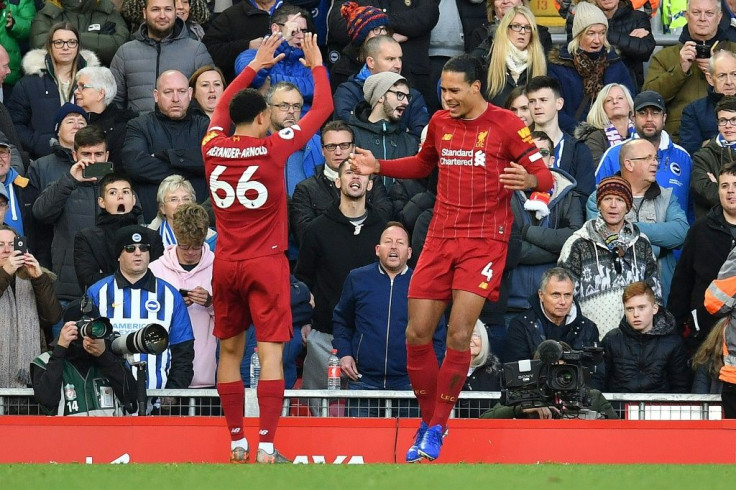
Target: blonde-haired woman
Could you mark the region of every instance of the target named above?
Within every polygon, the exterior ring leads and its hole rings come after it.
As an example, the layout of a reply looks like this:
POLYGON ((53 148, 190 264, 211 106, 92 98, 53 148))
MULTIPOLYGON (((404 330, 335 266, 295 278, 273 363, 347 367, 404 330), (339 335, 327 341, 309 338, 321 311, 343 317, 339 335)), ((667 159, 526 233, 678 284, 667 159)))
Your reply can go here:
POLYGON ((488 85, 488 98, 494 105, 503 106, 511 91, 518 86, 526 85, 527 80, 536 76, 543 76, 547 72, 545 56, 539 37, 534 14, 526 6, 515 6, 508 10, 499 25, 490 55, 490 60, 487 79, 488 85))
POLYGON ((609 148, 632 137, 635 131, 633 123, 633 99, 627 87, 618 83, 610 83, 603 87, 599 93, 589 112, 585 122, 581 123, 576 129, 574 135, 578 140, 583 141, 590 150, 593 157, 593 165, 596 169, 603 154, 609 148))

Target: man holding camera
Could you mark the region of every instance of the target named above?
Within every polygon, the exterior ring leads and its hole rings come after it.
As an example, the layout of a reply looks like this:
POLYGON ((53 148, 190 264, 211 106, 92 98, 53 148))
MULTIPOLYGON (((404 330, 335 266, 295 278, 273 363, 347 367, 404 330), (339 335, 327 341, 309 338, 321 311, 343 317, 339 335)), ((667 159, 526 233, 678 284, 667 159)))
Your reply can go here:
POLYGON ((78 322, 68 320, 62 328, 53 350, 36 357, 31 365, 31 370, 33 381, 34 397, 49 414, 72 416, 76 415, 101 416, 123 415, 122 407, 128 413, 134 413, 136 409, 136 385, 133 374, 124 359, 112 353, 105 340, 80 336, 78 322))
POLYGON ((680 36, 679 43, 662 49, 651 58, 643 88, 659 92, 667 102, 667 119, 666 129, 675 142, 679 142, 682 113, 685 106, 707 94, 708 83, 706 77, 711 56, 715 50, 726 49, 736 52, 736 46, 727 40, 725 31, 719 30, 719 23, 722 17, 721 0, 689 0, 685 14, 687 23, 680 36))
POLYGON ((169 334, 169 348, 156 357, 143 354, 133 354, 134 362, 147 361, 147 389, 183 389, 189 387, 193 376, 194 340, 191 322, 184 300, 178 290, 163 280, 156 278, 149 268, 151 244, 145 243, 146 229, 138 224, 119 229, 115 236, 115 252, 120 265, 114 274, 100 280, 89 288, 88 295, 103 317, 109 318, 115 331, 125 335, 152 323, 162 324, 169 334))

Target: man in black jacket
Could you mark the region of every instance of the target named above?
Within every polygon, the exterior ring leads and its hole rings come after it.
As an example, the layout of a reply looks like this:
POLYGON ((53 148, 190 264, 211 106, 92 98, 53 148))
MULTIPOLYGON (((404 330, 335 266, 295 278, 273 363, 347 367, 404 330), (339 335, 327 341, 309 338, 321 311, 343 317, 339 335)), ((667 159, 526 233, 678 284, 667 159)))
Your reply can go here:
POLYGON ((683 245, 681 255, 674 272, 668 301, 669 309, 674 316, 680 331, 685 335, 688 351, 692 354, 705 339, 719 317, 711 315, 704 307, 703 298, 710 283, 717 278, 718 272, 736 243, 736 164, 723 165, 718 178, 718 194, 720 203, 714 207, 703 217, 695 221, 688 232, 683 245), (691 314, 695 310, 695 317, 691 314))
POLYGON ((618 327, 608 332, 602 340, 604 350, 605 376, 603 391, 618 393, 688 393, 690 389, 690 374, 687 362, 687 357, 682 338, 676 333, 673 315, 657 304, 652 288, 646 282, 640 281, 630 285, 624 290, 623 299, 625 314, 618 327))
MULTIPOLYGON (((401 44, 405 63, 403 73, 411 83, 425 98, 436 97, 436 80, 430 80, 429 44, 431 31, 439 19, 439 3, 435 0, 357 0, 358 5, 371 5, 384 11, 388 16, 389 23, 393 32, 393 38, 401 44)), ((333 4, 328 15, 328 45, 330 59, 337 59, 342 48, 350 42, 346 20, 339 12, 345 0, 336 0, 333 4)))
POLYGON ((344 282, 350 271, 376 261, 375 246, 379 242, 386 220, 366 204, 366 194, 373 184, 368 175, 354 173, 345 159, 338 169, 338 178, 335 183, 340 193, 340 200, 331 206, 311 223, 304 234, 294 275, 306 284, 313 293, 315 304, 311 328, 307 326, 302 327, 302 336, 307 346, 307 354, 304 364, 303 389, 327 389, 326 371, 328 358, 332 349, 332 315, 342 292, 344 282))
MULTIPOLYGON (((130 225, 143 224, 141 207, 137 205, 130 178, 117 173, 111 173, 102 178, 98 185, 99 191, 97 203, 101 210, 96 219, 96 225, 77 232, 74 239, 74 266, 80 287, 84 290, 99 280, 114 273, 118 265, 118 258, 115 254, 114 245, 114 236, 117 230, 130 225)), ((146 242, 151 245, 150 256, 152 261, 162 256, 164 249, 161 237, 154 229, 145 228, 146 242)))
POLYGON ((530 297, 530 308, 522 312, 511 321, 506 339, 506 358, 508 362, 530 359, 541 343, 546 340, 563 341, 576 350, 595 345, 600 340, 596 324, 584 316, 573 297, 574 285, 571 275, 563 268, 555 267, 547 270, 542 276, 540 287, 535 297, 530 297))
POLYGON ((209 118, 200 114, 190 114, 188 110, 192 96, 192 90, 189 86, 188 80, 180 71, 170 70, 159 75, 154 93, 157 111, 134 118, 128 123, 121 163, 125 172, 133 178, 135 190, 138 195, 146 223, 150 223, 156 216, 158 209, 156 197, 159 185, 167 177, 174 174, 180 174, 192 183, 199 203, 209 195, 204 173, 204 164, 201 151, 201 143, 209 124, 209 118))
MULTIPOLYGON (((289 224, 298 244, 302 243, 306 230, 312 221, 323 213, 340 199, 340 192, 335 184, 340 164, 355 147, 353 129, 343 121, 333 121, 326 124, 322 130, 322 150, 325 160, 325 165, 317 168, 313 176, 300 182, 296 186, 289 205, 289 224)), ((385 187, 379 177, 373 176, 371 180, 372 184, 366 195, 366 202, 385 222, 391 218, 392 207, 385 187)))

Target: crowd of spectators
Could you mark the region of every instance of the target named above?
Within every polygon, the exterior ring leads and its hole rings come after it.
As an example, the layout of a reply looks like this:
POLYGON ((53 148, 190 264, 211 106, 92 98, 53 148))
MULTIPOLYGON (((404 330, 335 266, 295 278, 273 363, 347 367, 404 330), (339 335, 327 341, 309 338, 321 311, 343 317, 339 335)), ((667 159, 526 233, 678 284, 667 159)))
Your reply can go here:
MULTIPOLYGON (((217 182, 217 172, 206 182, 201 144, 222 90, 252 61, 265 35, 282 35, 275 65, 258 72, 252 86, 264 95, 270 110, 269 132, 290 136, 317 101, 311 71, 300 63, 304 33, 316 32, 330 68, 334 119, 289 158, 283 175, 289 203, 289 251, 295 338, 284 357, 290 386, 325 389, 328 359, 334 347, 341 362, 344 385, 350 389, 410 389, 405 362, 408 281, 422 248, 437 191, 436 173, 419 180, 357 175, 346 162, 356 147, 371 150, 378 159, 392 159, 416 155, 431 116, 443 107, 439 76, 446 60, 467 52, 485 68, 482 89, 489 102, 511 110, 523 121, 556 182, 550 192, 516 191, 512 197, 513 227, 500 301, 487 305, 473 335, 466 390, 496 390, 501 363, 529 359, 544 340, 558 340, 576 349, 602 343, 606 360, 592 369, 594 388, 616 392, 719 392, 717 352, 732 327, 723 309, 707 309, 703 298, 736 244, 736 16, 721 0, 688 0, 679 43, 656 50, 650 15, 625 0, 561 2, 567 41, 557 46, 524 0, 364 0, 303 3, 286 0, 98 0, 22 0, 0 4, 5 24, 0 36, 0 324, 0 388, 35 385, 40 402, 52 413, 111 412, 110 397, 117 396, 120 407, 132 406, 126 370, 103 344, 81 340, 73 323, 83 297, 122 334, 156 320, 170 331, 170 348, 147 364, 149 388, 214 387, 217 360, 211 281, 218 229, 211 208, 235 197, 256 207, 260 198, 257 177, 247 172, 232 196, 217 182), (85 411, 58 398, 64 361, 79 367, 82 386, 86 376, 106 376, 109 382, 85 411), (304 359, 301 380, 294 374, 304 359)), ((348 415, 379 415, 380 400, 361 400, 347 406, 348 415)), ((438 360, 443 359, 445 323, 439 323, 434 345, 438 360)), ((473 401, 465 407, 474 418, 492 407, 473 401)), ((416 404, 401 408, 404 415, 416 415, 416 404)))

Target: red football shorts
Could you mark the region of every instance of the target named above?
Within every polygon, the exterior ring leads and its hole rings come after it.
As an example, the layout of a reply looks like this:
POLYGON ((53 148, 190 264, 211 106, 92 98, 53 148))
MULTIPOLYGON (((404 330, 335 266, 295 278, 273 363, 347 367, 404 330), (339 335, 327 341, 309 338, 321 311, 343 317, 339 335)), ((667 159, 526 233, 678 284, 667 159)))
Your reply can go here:
POLYGON ((213 268, 213 303, 215 316, 214 335, 221 339, 233 337, 248 329, 251 324, 256 325, 256 341, 269 342, 288 342, 293 335, 290 301, 290 280, 288 259, 282 254, 275 254, 247 260, 233 262, 215 258, 213 268))
POLYGON ((410 283, 408 298, 448 301, 452 300, 452 290, 468 291, 493 301, 499 298, 499 289, 505 265, 507 250, 507 243, 492 239, 478 238, 440 238, 428 237, 425 243, 410 283))

